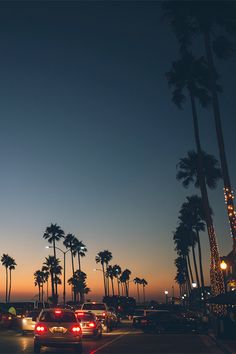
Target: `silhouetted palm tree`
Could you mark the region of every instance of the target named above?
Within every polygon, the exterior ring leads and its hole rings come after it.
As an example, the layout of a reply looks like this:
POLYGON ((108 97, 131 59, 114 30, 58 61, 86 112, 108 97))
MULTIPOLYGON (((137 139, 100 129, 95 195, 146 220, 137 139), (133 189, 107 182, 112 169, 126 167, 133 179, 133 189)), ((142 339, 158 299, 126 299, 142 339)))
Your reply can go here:
POLYGON ((6 281, 5 296, 5 300, 7 304, 8 301, 8 269, 11 263, 11 257, 7 254, 3 254, 1 258, 2 265, 5 267, 6 275, 6 281))
POLYGON ((143 302, 145 306, 146 300, 145 291, 145 287, 149 284, 147 282, 143 277, 140 281, 141 286, 142 284, 143 290, 143 302))
POLYGON ((233 246, 236 253, 236 220, 234 210, 233 197, 231 191, 231 186, 225 150, 222 127, 215 72, 215 67, 213 57, 213 51, 219 59, 227 59, 232 55, 233 51, 232 44, 226 34, 236 33, 235 18, 236 5, 234 1, 216 1, 218 2, 208 1, 201 2, 194 0, 190 1, 167 1, 163 2, 163 9, 165 17, 169 19, 172 27, 180 44, 180 49, 185 50, 191 43, 193 37, 200 33, 203 37, 205 48, 207 61, 209 69, 209 83, 211 91, 216 130, 222 171, 224 183, 225 192, 227 196, 227 208, 233 239, 233 246))
POLYGON ((141 283, 141 279, 137 277, 135 279, 134 277, 134 282, 137 286, 137 298, 139 304, 140 302, 140 297, 139 290, 139 286, 141 283))
POLYGON ((117 273, 115 268, 113 266, 109 265, 107 268, 106 275, 106 277, 111 279, 112 290, 112 294, 113 296, 115 295, 114 290, 114 282, 113 280, 117 273))
POLYGON ((202 262, 202 255, 200 239, 199 234, 202 230, 203 233, 205 230, 205 221, 203 205, 202 200, 199 196, 195 195, 188 197, 187 198, 187 202, 183 203, 180 213, 181 215, 181 219, 184 220, 184 223, 189 225, 193 230, 196 234, 196 238, 198 246, 199 263, 200 273, 202 291, 204 294, 204 289, 205 287, 204 282, 204 278, 202 262))
POLYGON ((49 296, 48 291, 48 286, 49 272, 47 267, 45 266, 43 266, 42 269, 43 274, 44 282, 46 282, 46 291, 47 303, 48 301, 49 296))
POLYGON ((106 275, 105 271, 107 270, 107 267, 109 263, 112 258, 112 253, 110 251, 106 250, 102 251, 100 251, 95 258, 96 263, 100 263, 102 267, 104 283, 104 290, 105 296, 107 296, 109 292, 108 291, 108 287, 106 283, 106 275), (106 266, 106 270, 105 268, 106 266))
POLYGON ((8 302, 10 302, 11 293, 12 277, 12 270, 14 270, 16 265, 17 265, 14 258, 10 257, 9 264, 9 285, 8 298, 8 302))
POLYGON ((41 302, 41 289, 43 281, 43 274, 41 270, 38 270, 34 272, 34 285, 38 287, 38 301, 41 302))
POLYGON ((125 293, 126 295, 124 296, 128 297, 129 295, 129 283, 131 272, 129 269, 125 269, 122 273, 120 277, 120 281, 125 285, 125 293))
POLYGON ((188 290, 186 286, 187 282, 187 276, 186 261, 184 257, 182 256, 178 256, 175 260, 175 265, 177 269, 177 273, 175 279, 175 280, 179 286, 180 294, 181 298, 185 292, 188 293, 188 290))
POLYGON ((44 262, 44 266, 46 266, 48 271, 49 271, 51 282, 51 297, 53 305, 56 305, 58 300, 58 296, 55 292, 55 285, 58 284, 58 276, 59 274, 60 276, 62 267, 58 264, 60 263, 59 259, 55 259, 55 257, 53 256, 49 256, 45 258, 47 260, 44 262))
POLYGON ((79 271, 81 271, 81 257, 85 257, 87 250, 87 249, 84 243, 76 238, 75 239, 74 243, 75 245, 75 252, 77 253, 78 259, 78 263, 79 271))
POLYGON ((120 290, 119 281, 119 277, 121 274, 121 267, 119 265, 115 264, 113 267, 113 275, 117 280, 117 292, 120 297, 120 290))
POLYGON ((219 166, 218 168, 217 160, 212 156, 203 152, 200 147, 200 154, 202 157, 201 162, 204 179, 203 182, 200 176, 203 175, 198 173, 199 169, 199 154, 197 154, 193 151, 188 152, 187 157, 181 159, 177 166, 179 170, 177 173, 177 179, 182 181, 183 187, 188 187, 192 182, 196 188, 199 184, 203 203, 204 212, 204 216, 207 227, 209 239, 211 255, 211 263, 210 274, 212 289, 214 294, 224 292, 224 286, 221 269, 220 268, 220 261, 218 247, 216 240, 216 237, 213 225, 212 215, 212 211, 209 203, 208 194, 207 190, 206 185, 210 188, 215 188, 217 183, 221 176, 219 166))
POLYGON ((71 256, 72 271, 72 275, 73 275, 75 271, 74 266, 74 257, 76 253, 76 245, 75 241, 76 239, 74 235, 70 233, 66 235, 64 240, 63 243, 66 248, 70 250, 71 256))
POLYGON ((71 285, 72 285, 72 289, 74 294, 74 298, 73 301, 75 302, 77 301, 77 297, 78 293, 80 295, 80 299, 79 300, 81 303, 84 302, 84 295, 91 291, 90 290, 87 286, 86 282, 87 276, 84 272, 77 270, 72 277, 68 279, 68 284, 71 285))

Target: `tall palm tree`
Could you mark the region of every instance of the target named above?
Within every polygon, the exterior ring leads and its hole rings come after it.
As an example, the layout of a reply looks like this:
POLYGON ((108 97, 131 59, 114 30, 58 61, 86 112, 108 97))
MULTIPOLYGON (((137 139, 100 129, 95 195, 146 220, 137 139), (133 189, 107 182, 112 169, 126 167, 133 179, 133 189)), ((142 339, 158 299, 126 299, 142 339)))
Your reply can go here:
POLYGON ((63 243, 66 248, 70 250, 71 256, 72 271, 72 275, 73 275, 75 271, 74 264, 74 257, 76 253, 76 245, 75 241, 76 239, 74 235, 70 233, 66 235, 64 240, 63 243))
POLYGON ((177 273, 175 279, 175 280, 179 286, 180 294, 181 298, 185 292, 188 292, 187 287, 186 289, 187 277, 186 262, 183 256, 178 256, 175 260, 175 265, 177 269, 177 273))
POLYGON ((145 288, 148 284, 148 283, 143 277, 140 281, 141 286, 142 284, 143 290, 143 302, 145 306, 146 300, 145 292, 145 288))
POLYGON ((121 267, 119 265, 115 264, 113 267, 113 275, 117 280, 117 292, 119 297, 120 295, 120 290, 119 275, 120 277, 122 270, 121 272, 121 267))
MULTIPOLYGON (((52 224, 51 222, 51 225, 47 227, 43 236, 43 238, 47 239, 50 244, 54 244, 53 245, 54 258, 56 259, 56 242, 60 241, 60 239, 64 238, 64 232, 59 225, 56 224, 58 223, 52 224)), ((57 288, 57 282, 55 282, 55 292, 56 296, 58 295, 57 288)))
POLYGON ((8 302, 10 302, 11 293, 12 277, 12 270, 14 270, 17 265, 14 258, 10 257, 9 264, 9 285, 8 298, 8 302))
POLYGON ((196 105, 196 98, 202 107, 207 107, 210 101, 210 97, 208 92, 209 84, 209 70, 205 63, 203 57, 197 60, 193 58, 192 54, 187 52, 185 48, 183 52, 183 56, 180 61, 173 62, 172 69, 166 75, 170 86, 173 87, 173 101, 180 109, 186 98, 185 93, 186 90, 191 103, 195 140, 197 152, 197 176, 205 211, 205 215, 210 246, 211 254, 211 261, 210 274, 213 291, 216 294, 220 293, 224 291, 224 286, 222 274, 220 267, 220 260, 215 231, 211 214, 210 213, 209 199, 206 184, 206 174, 204 169, 203 152, 201 147, 199 131, 198 120, 196 105))
POLYGON ((100 263, 102 267, 104 283, 104 291, 106 297, 108 294, 108 286, 106 282, 106 273, 108 265, 112 258, 112 254, 110 251, 106 250, 102 251, 100 251, 95 258, 96 263, 100 263))
POLYGON ((139 277, 135 277, 137 278, 134 278, 134 282, 137 286, 137 297, 138 303, 140 303, 140 299, 139 286, 141 283, 141 279, 139 277))
POLYGON ((5 300, 7 304, 8 301, 8 269, 11 263, 11 260, 9 255, 7 254, 3 254, 1 258, 2 265, 5 267, 6 275, 6 281, 5 296, 5 300))
POLYGON ((184 223, 189 225, 193 230, 196 234, 196 239, 198 247, 199 264, 201 283, 202 292, 204 293, 204 289, 205 287, 204 282, 204 278, 202 262, 202 255, 200 238, 199 233, 205 231, 205 219, 203 205, 202 200, 199 196, 195 195, 188 197, 186 202, 182 204, 182 207, 180 213, 182 220, 184 220, 184 223))
POLYGON ((201 2, 194 0, 190 2, 184 1, 167 1, 163 2, 163 8, 165 17, 169 18, 173 29, 180 44, 181 50, 185 49, 187 44, 188 47, 196 34, 201 34, 203 39, 209 71, 209 83, 211 92, 216 131, 220 158, 224 185, 224 190, 231 231, 233 238, 233 249, 236 253, 236 216, 234 207, 233 196, 226 155, 221 119, 220 107, 218 98, 216 77, 215 76, 215 66, 213 52, 219 59, 228 59, 233 53, 233 48, 228 35, 235 34, 236 32, 235 17, 236 5, 234 1, 216 1, 218 2, 208 1, 201 2))
POLYGON ((48 268, 46 266, 42 266, 42 269, 44 282, 46 282, 46 293, 47 303, 48 301, 49 296, 48 293, 48 287, 49 273, 48 268))
POLYGON ((177 227, 173 237, 175 245, 175 251, 176 249, 178 255, 184 260, 185 264, 185 269, 187 288, 187 292, 189 293, 191 289, 191 283, 193 283, 193 278, 190 260, 189 257, 189 251, 190 243, 188 229, 187 231, 186 227, 182 224, 177 227), (191 281, 190 283, 190 279, 191 277, 191 281))
POLYGON ((111 279, 112 290, 112 294, 113 296, 115 295, 114 288, 114 278, 116 275, 117 274, 116 270, 113 266, 109 265, 107 268, 106 275, 106 277, 111 279))
POLYGON ((60 263, 59 259, 55 259, 55 257, 50 255, 44 259, 46 259, 45 263, 44 261, 44 266, 46 266, 48 271, 50 275, 51 283, 51 297, 53 305, 56 306, 58 300, 58 296, 55 292, 55 285, 58 284, 58 276, 59 274, 60 276, 62 267, 58 264, 60 263))
POLYGON ((38 270, 34 272, 34 285, 38 287, 38 301, 41 302, 41 288, 43 280, 42 275, 42 271, 40 270, 38 270))
POLYGON ((80 272, 81 270, 81 257, 85 257, 87 251, 88 251, 84 243, 76 238, 75 239, 74 243, 75 245, 75 252, 77 253, 78 259, 78 268, 80 272))
POLYGON ((84 302, 84 295, 91 291, 90 290, 87 286, 86 282, 87 276, 84 272, 77 270, 72 277, 68 279, 68 284, 73 286, 72 287, 74 296, 73 301, 75 302, 77 301, 77 297, 78 293, 80 295, 80 299, 79 300, 81 303, 84 302))
POLYGON ((220 260, 218 248, 216 241, 216 237, 213 226, 212 221, 212 210, 209 203, 207 190, 206 185, 212 189, 216 187, 218 181, 221 177, 220 170, 218 166, 217 160, 212 156, 205 153, 201 151, 203 171, 204 173, 204 182, 202 190, 202 182, 200 178, 199 169, 199 162, 198 155, 193 151, 188 152, 187 157, 180 159, 178 166, 177 179, 182 181, 183 186, 187 188, 192 182, 196 187, 200 186, 204 211, 204 216, 207 227, 210 245, 211 257, 211 268, 210 275, 212 288, 214 293, 216 294, 224 292, 224 283, 220 266, 220 260))
POLYGON ((129 284, 131 272, 129 269, 125 269, 122 273, 120 277, 120 281, 125 285, 125 293, 126 295, 124 296, 128 297, 129 295, 129 284))

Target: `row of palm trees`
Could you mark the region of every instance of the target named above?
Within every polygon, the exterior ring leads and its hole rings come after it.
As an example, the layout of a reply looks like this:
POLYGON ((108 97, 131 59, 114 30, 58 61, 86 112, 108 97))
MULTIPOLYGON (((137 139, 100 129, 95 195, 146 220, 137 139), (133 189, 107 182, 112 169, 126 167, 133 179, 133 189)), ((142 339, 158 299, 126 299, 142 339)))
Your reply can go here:
POLYGON ((220 1, 215 2, 209 1, 201 2, 194 0, 189 2, 183 1, 164 1, 162 4, 164 18, 168 20, 178 41, 180 52, 180 59, 173 62, 171 70, 166 74, 169 84, 172 89, 172 98, 174 103, 181 109, 188 97, 191 106, 197 155, 196 153, 197 179, 201 194, 202 203, 204 211, 204 221, 206 225, 209 239, 211 255, 210 276, 212 290, 215 295, 224 292, 224 285, 222 273, 220 269, 220 260, 214 225, 208 196, 206 171, 204 164, 204 155, 201 144, 197 108, 197 102, 204 108, 211 106, 213 110, 222 174, 224 185, 225 198, 227 206, 228 217, 233 240, 233 248, 236 253, 236 223, 232 191, 225 150, 221 121, 221 116, 218 95, 222 88, 218 83, 219 76, 217 73, 214 62, 214 56, 222 59, 226 59, 232 55, 232 44, 230 40, 229 34, 236 33, 234 18, 235 8, 235 2, 226 1, 228 2, 220 1), (194 46, 195 39, 199 34, 202 38, 205 49, 205 56, 195 58, 191 51, 191 45, 194 46))
POLYGON ((130 280, 131 272, 129 269, 125 269, 122 271, 120 266, 116 264, 114 265, 109 264, 113 257, 112 253, 109 250, 99 251, 95 258, 96 263, 100 263, 101 265, 103 274, 104 292, 105 297, 112 295, 124 296, 129 297, 129 284, 133 281, 137 286, 137 299, 140 303, 139 285, 143 285, 143 300, 145 304, 145 287, 148 283, 145 279, 141 279, 137 277, 133 280, 130 280), (116 279, 117 286, 115 291, 114 279, 116 279))
MULTIPOLYGON (((91 291, 86 285, 87 275, 81 270, 81 257, 86 256, 87 249, 84 243, 76 238, 76 236, 70 233, 66 235, 59 225, 55 224, 52 224, 47 227, 43 236, 52 246, 48 246, 53 249, 53 256, 46 257, 41 269, 35 271, 34 276, 34 283, 38 288, 38 297, 39 301, 44 301, 44 287, 46 282, 47 295, 47 299, 50 299, 53 303, 57 303, 58 299, 58 294, 57 285, 61 283, 62 268, 60 264, 60 260, 57 257, 57 250, 63 252, 64 256, 64 269, 65 267, 65 254, 70 251, 71 259, 71 264, 72 276, 67 281, 68 284, 72 286, 73 300, 83 302, 85 294, 91 291), (57 243, 63 239, 63 244, 68 251, 64 251, 56 245, 57 243), (51 296, 49 296, 49 281, 51 286, 51 296)), ((130 280, 131 272, 128 268, 122 271, 120 265, 111 265, 110 262, 113 258, 112 254, 109 250, 99 251, 95 259, 96 263, 100 263, 102 267, 104 286, 104 296, 116 295, 129 296, 129 283, 134 280, 130 280), (114 279, 117 279, 117 288, 115 291, 114 279)), ((143 285, 143 296, 145 302, 145 287, 147 283, 145 279, 136 278, 136 285, 143 285)), ((64 283, 65 281, 65 268, 64 270, 64 283)), ((140 298, 138 287, 138 299, 140 298)), ((65 283, 64 285, 64 292, 65 290, 65 283)), ((65 293, 64 295, 64 302, 65 300, 65 293)))
POLYGON ((5 295, 5 299, 6 303, 9 302, 10 302, 11 296, 12 277, 12 270, 14 270, 17 264, 16 265, 15 259, 7 254, 3 254, 1 258, 1 262, 2 264, 5 268, 6 275, 5 280, 6 278, 5 295))

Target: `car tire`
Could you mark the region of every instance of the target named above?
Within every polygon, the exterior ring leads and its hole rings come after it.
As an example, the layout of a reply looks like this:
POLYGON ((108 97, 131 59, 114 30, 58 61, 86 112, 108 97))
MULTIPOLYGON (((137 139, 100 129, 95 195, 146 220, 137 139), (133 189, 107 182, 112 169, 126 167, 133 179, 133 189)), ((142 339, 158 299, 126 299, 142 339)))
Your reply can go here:
POLYGON ((75 348, 75 352, 78 353, 82 353, 83 352, 83 348, 82 343, 80 343, 76 345, 75 348))
POLYGON ((34 344, 34 353, 36 354, 40 354, 41 350, 41 346, 38 344, 34 344))

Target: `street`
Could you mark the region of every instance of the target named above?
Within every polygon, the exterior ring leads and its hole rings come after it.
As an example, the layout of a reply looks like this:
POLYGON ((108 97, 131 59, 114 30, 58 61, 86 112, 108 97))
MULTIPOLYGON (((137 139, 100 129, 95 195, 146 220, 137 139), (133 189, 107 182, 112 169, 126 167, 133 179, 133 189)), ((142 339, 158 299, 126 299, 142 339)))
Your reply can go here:
MULTIPOLYGON (((145 334, 138 330, 134 330, 129 323, 123 323, 121 327, 108 334, 104 334, 102 340, 83 339, 83 354, 90 354, 145 354, 184 353, 189 354, 193 353, 204 354, 221 354, 223 353, 207 335, 189 334, 163 334, 159 335, 151 334, 145 334)), ((0 331, 0 353, 4 354, 9 353, 33 353, 33 335, 29 334, 24 336, 22 334, 12 330, 0 331)), ((73 353, 73 349, 47 348, 42 348, 41 353, 73 353)))

